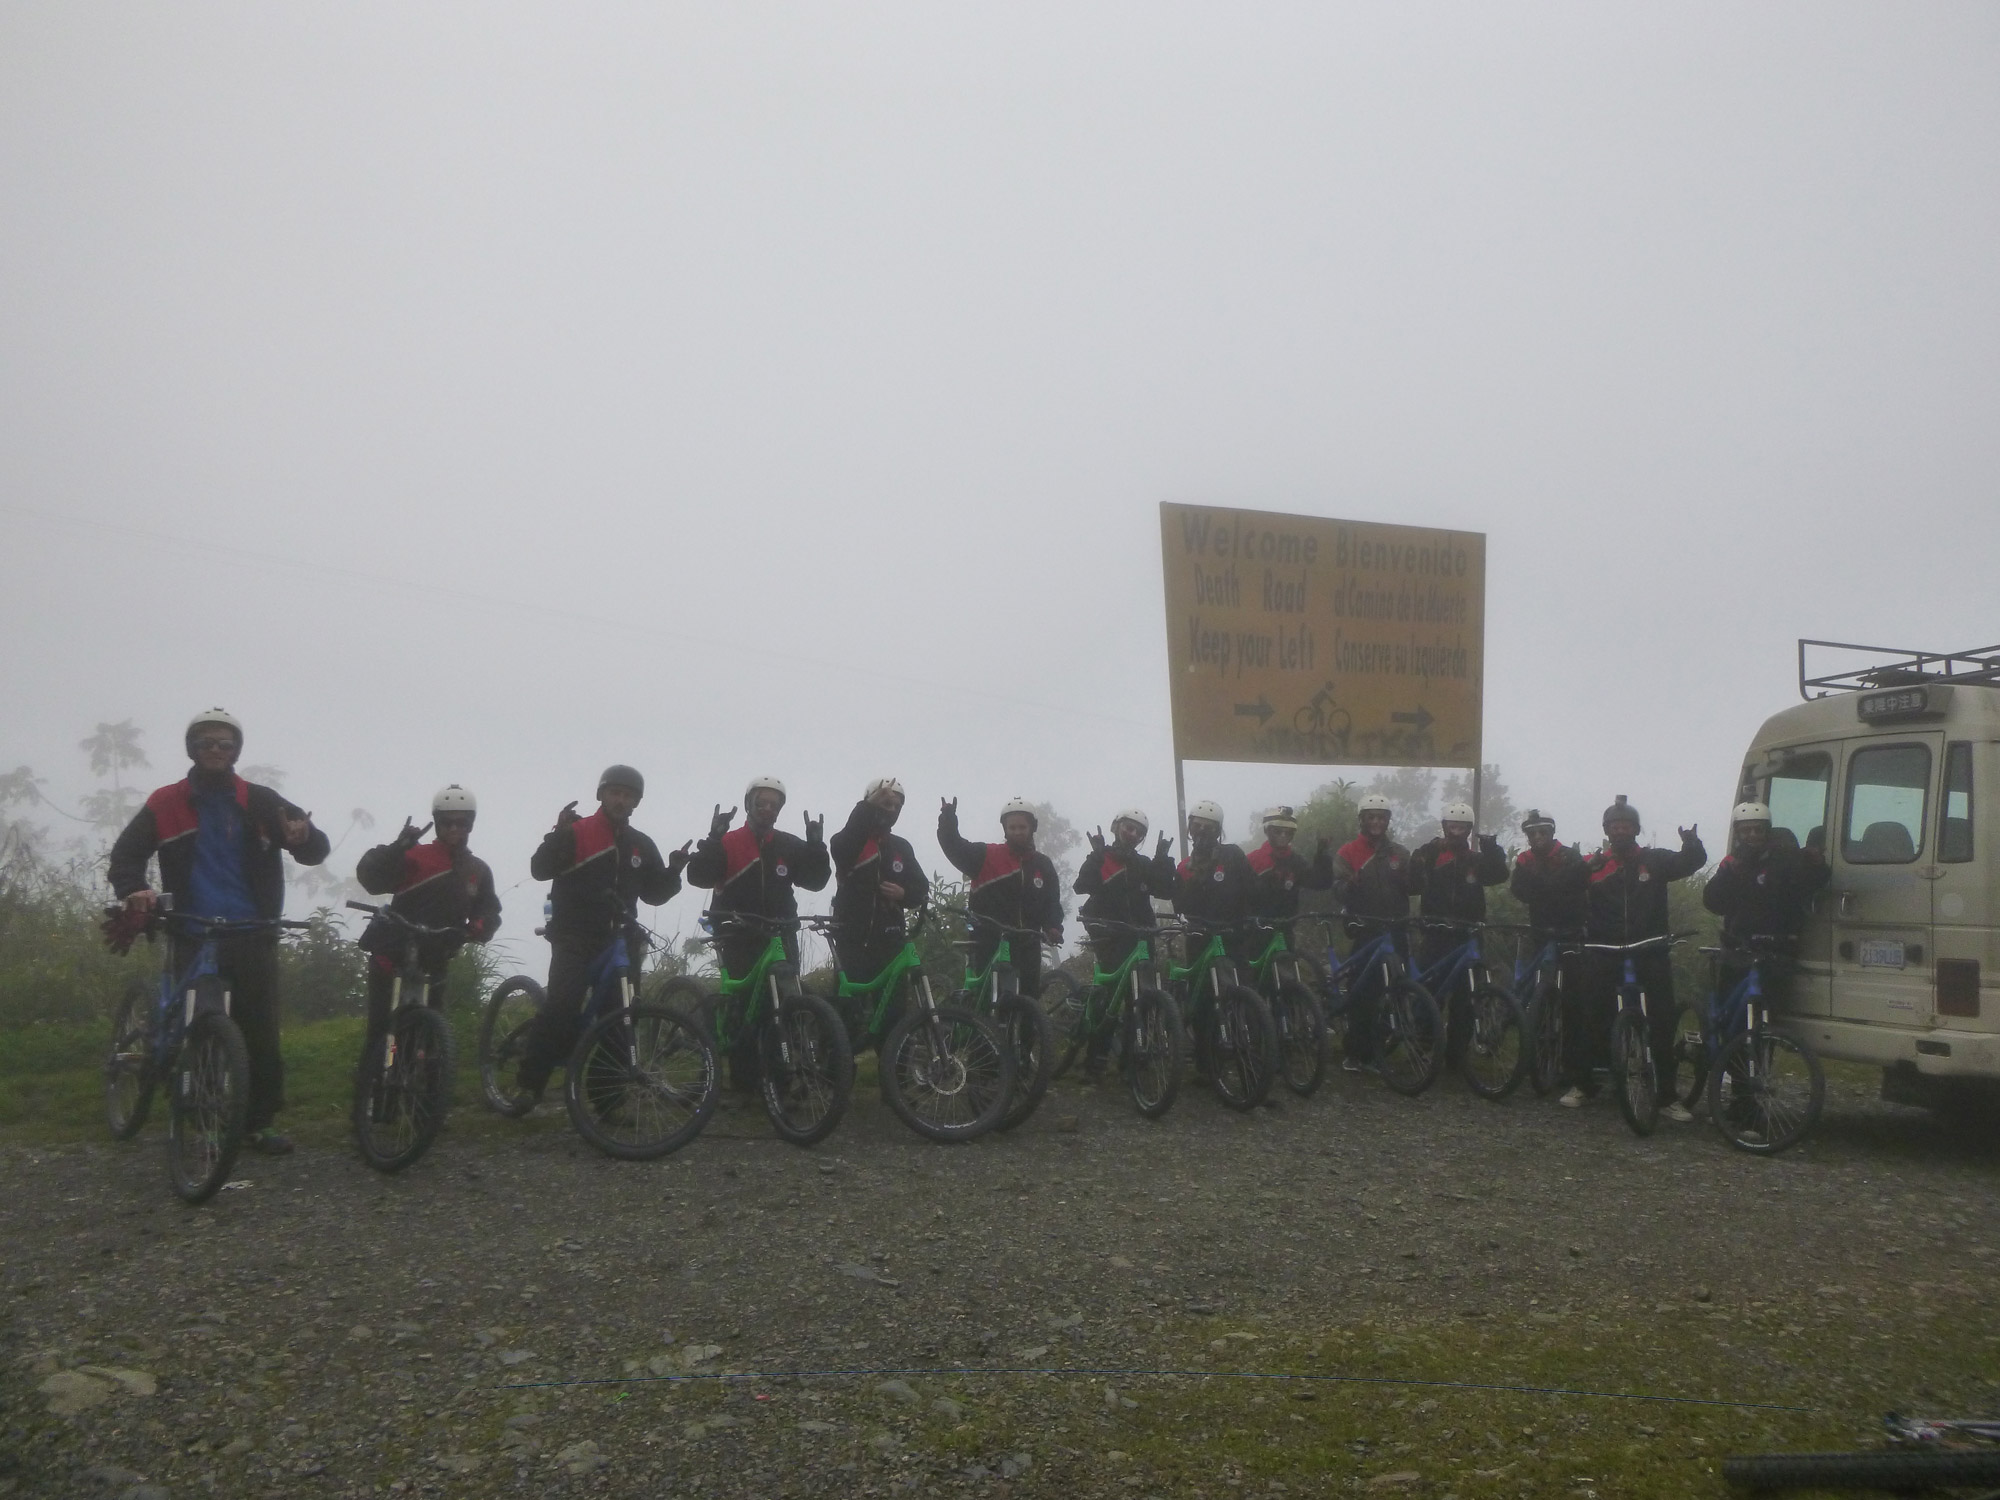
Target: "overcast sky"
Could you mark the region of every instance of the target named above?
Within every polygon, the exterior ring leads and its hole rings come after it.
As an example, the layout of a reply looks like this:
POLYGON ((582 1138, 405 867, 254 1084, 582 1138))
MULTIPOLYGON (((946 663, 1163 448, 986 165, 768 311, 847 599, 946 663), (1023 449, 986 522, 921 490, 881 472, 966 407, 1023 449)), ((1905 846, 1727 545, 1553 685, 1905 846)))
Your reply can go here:
MULTIPOLYGON (((2000 532, 2000 8, 1990 4, 1009 6, 97 6, 65 2, 0 8, 0 704, 0 769, 27 762, 72 801, 88 783, 75 743, 97 720, 136 717, 164 782, 191 711, 224 703, 323 823, 365 806, 388 826, 454 779, 483 798, 478 845, 510 886, 553 813, 618 758, 650 778, 638 825, 676 844, 766 770, 837 823, 872 775, 900 775, 923 852, 939 795, 959 795, 975 830, 1018 792, 1094 824, 1131 802, 1172 819, 1157 502, 1182 500, 1476 530, 1489 536, 1486 758, 1577 833, 1623 790, 1660 834, 1692 819, 1719 833, 1747 737, 1791 700, 1798 635, 1953 649, 2000 640, 1993 575, 2000 532)), ((1235 824, 1336 772, 1190 765, 1188 796, 1218 796, 1235 824)))

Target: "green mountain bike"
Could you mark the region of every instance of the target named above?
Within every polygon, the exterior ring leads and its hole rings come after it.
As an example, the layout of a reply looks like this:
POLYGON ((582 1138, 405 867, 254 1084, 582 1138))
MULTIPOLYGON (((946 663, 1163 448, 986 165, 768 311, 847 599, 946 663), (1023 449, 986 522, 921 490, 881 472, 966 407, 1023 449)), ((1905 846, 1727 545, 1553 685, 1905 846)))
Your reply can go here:
POLYGON ((1288 924, 1253 929, 1263 947, 1249 965, 1254 986, 1269 1004, 1276 1033, 1280 1077, 1291 1092, 1301 1097, 1311 1097, 1324 1080, 1326 1055, 1326 1026, 1323 1008, 1313 987, 1313 969, 1290 947, 1288 924))
MULTIPOLYGON (((1011 944, 1016 940, 1040 945, 1043 936, 1035 930, 1009 927, 979 913, 966 911, 968 923, 999 933, 999 944, 983 968, 973 969, 968 959, 964 986, 953 998, 953 1003, 970 1009, 996 1027, 1012 1055, 1015 1083, 995 1129, 1006 1132, 1028 1119, 1044 1098, 1055 1068, 1054 1030, 1040 1004, 1020 992, 1018 972, 1013 965, 1011 944)), ((978 946, 978 939, 959 939, 954 946, 970 949, 978 946)))
POLYGON ((1044 981, 1043 1005, 1061 1042, 1052 1077, 1063 1077, 1081 1056, 1086 1058, 1086 1072, 1114 1057, 1138 1112, 1151 1119, 1166 1115, 1177 1097, 1183 1064, 1183 1028, 1180 1007, 1164 988, 1151 950, 1162 929, 1095 919, 1087 924, 1092 948, 1127 940, 1130 948, 1115 968, 1108 970, 1093 962, 1091 982, 1079 989, 1070 975, 1060 969, 1044 981))
POLYGON ((1263 997, 1242 982, 1237 961, 1227 953, 1223 931, 1184 926, 1180 929, 1191 957, 1185 966, 1168 965, 1167 990, 1186 1000, 1185 1010, 1193 1039, 1197 1075, 1212 1084, 1220 1101, 1233 1110, 1248 1111, 1265 1102, 1277 1074, 1279 1058, 1275 1022, 1263 997))

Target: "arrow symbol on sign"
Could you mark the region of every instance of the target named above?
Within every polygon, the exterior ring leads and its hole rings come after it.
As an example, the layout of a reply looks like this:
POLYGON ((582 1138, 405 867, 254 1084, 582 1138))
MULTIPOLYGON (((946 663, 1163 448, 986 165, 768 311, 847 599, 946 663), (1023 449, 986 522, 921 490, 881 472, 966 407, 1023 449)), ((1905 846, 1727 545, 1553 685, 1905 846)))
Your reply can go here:
POLYGON ((1261 725, 1276 711, 1265 695, 1260 694, 1258 701, 1254 703, 1238 703, 1234 705, 1234 712, 1236 716, 1256 717, 1261 725))
POLYGON ((1427 709, 1420 705, 1414 713, 1392 713, 1390 717, 1392 722, 1413 725, 1420 734, 1434 722, 1434 718, 1427 709))

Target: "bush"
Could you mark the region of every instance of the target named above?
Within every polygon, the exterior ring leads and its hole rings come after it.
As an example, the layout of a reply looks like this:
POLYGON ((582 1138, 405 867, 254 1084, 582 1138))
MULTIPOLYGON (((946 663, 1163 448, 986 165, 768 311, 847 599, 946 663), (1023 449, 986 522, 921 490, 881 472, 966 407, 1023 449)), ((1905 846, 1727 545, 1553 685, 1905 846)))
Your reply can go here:
POLYGON ((158 950, 149 944, 138 944, 129 955, 117 956, 105 949, 98 927, 102 905, 77 884, 58 875, 38 873, 27 878, 0 877, 0 1028, 11 1029, 37 1025, 106 1021, 131 979, 157 972, 158 950))

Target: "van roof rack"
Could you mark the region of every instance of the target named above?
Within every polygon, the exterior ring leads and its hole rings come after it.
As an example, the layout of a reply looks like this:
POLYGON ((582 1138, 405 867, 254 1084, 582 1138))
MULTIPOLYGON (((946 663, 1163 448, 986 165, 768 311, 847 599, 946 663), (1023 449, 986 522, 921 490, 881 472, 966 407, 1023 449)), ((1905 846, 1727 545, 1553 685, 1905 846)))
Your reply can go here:
MULTIPOLYGON (((1955 652, 1934 652, 1800 638, 1799 643, 1799 691, 1806 701, 1836 693, 1937 682, 2000 685, 2000 645, 1955 652), (1850 664, 1837 671, 1809 672, 1809 648, 1815 653, 1858 653, 1873 660, 1850 664)), ((1828 665, 1823 656, 1815 665, 1822 669, 1828 665)))

